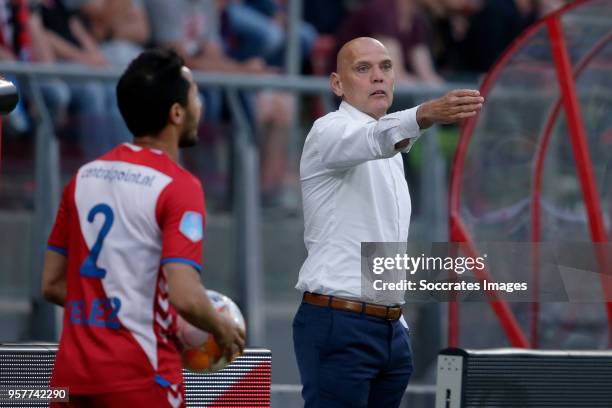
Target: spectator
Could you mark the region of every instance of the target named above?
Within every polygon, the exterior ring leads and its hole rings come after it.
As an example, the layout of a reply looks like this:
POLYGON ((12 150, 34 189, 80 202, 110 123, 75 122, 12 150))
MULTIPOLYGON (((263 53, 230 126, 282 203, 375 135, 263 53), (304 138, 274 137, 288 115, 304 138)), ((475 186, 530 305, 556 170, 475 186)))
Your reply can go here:
POLYGON ((312 25, 319 34, 334 35, 347 13, 346 0, 336 0, 332 1, 326 0, 310 0, 303 2, 303 15, 306 22, 312 25))
MULTIPOLYGON (((147 12, 150 22, 153 44, 173 48, 185 59, 186 65, 195 70, 234 73, 242 73, 259 74, 267 72, 265 62, 260 58, 251 58, 241 62, 228 57, 224 52, 220 34, 217 4, 215 0, 181 0, 171 3, 164 0, 146 0, 147 12)), ((221 115, 222 101, 221 93, 212 90, 204 93, 207 120, 218 121, 221 115)))
POLYGON ((419 0, 434 34, 431 45, 436 65, 442 72, 456 80, 473 80, 475 76, 488 71, 497 59, 515 38, 544 11, 557 8, 564 0, 419 0))
MULTIPOLYGON (((254 57, 262 57, 268 64, 280 67, 284 64, 284 53, 287 43, 287 18, 283 0, 244 0, 242 1, 228 1, 223 10, 223 18, 225 29, 230 40, 228 46, 230 55, 239 60, 243 60, 254 57)), ((302 21, 298 27, 302 60, 308 59, 318 35, 313 26, 302 21)))
POLYGON ((12 61, 42 62, 48 54, 46 47, 44 45, 45 38, 41 34, 40 27, 40 20, 36 14, 30 14, 27 0, 0 0, 0 59, 12 61))
MULTIPOLYGON (((27 1, 0 0, 0 61, 31 61, 41 57, 34 53, 33 44, 31 40, 35 27, 34 18, 28 13, 27 1)), ((29 122, 22 98, 16 107, 7 117, 8 128, 10 132, 19 133, 26 133, 29 129, 29 122)), ((20 86, 16 78, 9 76, 9 79, 13 81, 19 89, 20 86)), ((45 49, 38 48, 38 52, 45 49)))
POLYGON ((425 19, 428 25, 428 32, 431 34, 429 40, 429 45, 436 68, 448 79, 460 80, 463 79, 457 72, 457 68, 461 65, 462 56, 459 50, 459 43, 464 39, 468 24, 467 13, 474 2, 473 0, 418 0, 425 19))
MULTIPOLYGON (((431 55, 427 43, 427 26, 414 0, 371 0, 346 18, 338 33, 337 44, 343 44, 356 37, 374 37, 390 48, 391 57, 396 60, 397 80, 412 81, 418 81, 437 84, 444 81, 434 70, 431 55)), ((329 61, 333 65, 336 61, 329 61)))
POLYGON ((48 38, 55 55, 58 62, 71 63, 76 63, 96 68, 108 67, 108 63, 106 59, 103 55, 97 42, 93 36, 87 30, 79 16, 73 11, 67 8, 62 0, 40 0, 40 10, 48 38))
MULTIPOLYGON (((27 0, 0 0, 0 19, 2 30, 0 30, 0 59, 7 61, 18 61, 32 63, 49 63, 54 62, 55 58, 43 26, 41 17, 37 8, 29 9, 27 0)), ((44 79, 39 82, 42 96, 50 114, 54 126, 61 127, 65 125, 67 117, 67 109, 70 103, 70 90, 68 84, 63 80, 57 78, 53 79, 44 79)), ((9 129, 18 133, 24 133, 31 130, 28 115, 26 111, 27 99, 22 98, 17 107, 8 117, 9 129)), ((28 93, 24 91, 23 95, 27 98, 28 93)), ((18 88, 20 83, 16 82, 18 88)))
MULTIPOLYGON (((219 4, 214 0, 178 0, 171 2, 164 0, 146 0, 154 44, 174 48, 186 60, 186 65, 196 70, 215 72, 251 74, 269 74, 275 72, 262 58, 255 57, 240 61, 230 57, 224 51, 219 28, 219 4)), ((258 92, 260 93, 243 95, 255 128, 255 134, 261 137, 261 163, 262 191, 265 199, 269 198, 271 202, 282 196, 287 175, 287 170, 279 171, 286 166, 285 148, 289 131, 290 121, 293 114, 293 104, 290 96, 282 93, 258 92)), ((207 91, 204 96, 208 121, 218 121, 221 115, 222 101, 222 92, 218 91, 207 91)))
MULTIPOLYGON (((101 52, 108 64, 121 69, 125 69, 131 61, 141 53, 150 40, 150 30, 147 16, 142 0, 64 0, 67 9, 73 12, 77 12, 82 16, 89 31, 98 44, 101 52)), ((106 86, 105 89, 108 106, 108 115, 111 119, 107 126, 117 142, 131 140, 131 135, 120 115, 114 86, 106 86)))
POLYGON ((478 8, 469 16, 468 26, 465 36, 460 45, 460 51, 463 58, 461 69, 476 73, 487 72, 510 43, 534 20, 531 13, 523 14, 524 10, 519 8, 520 0, 485 0, 478 3, 478 8))
POLYGON ((144 5, 142 0, 65 0, 66 7, 73 11, 79 11, 84 18, 92 35, 100 45, 101 51, 110 63, 122 69, 126 67, 130 61, 136 57, 150 41, 150 28, 144 5))
MULTIPOLYGON (((45 29, 45 34, 49 42, 52 53, 51 61, 61 65, 75 65, 100 69, 110 66, 94 37, 88 31, 77 14, 66 7, 62 0, 40 0, 39 9, 45 29)), ((107 113, 114 102, 114 98, 109 98, 114 86, 100 81, 87 80, 83 81, 68 81, 67 108, 76 114, 77 132, 81 142, 81 146, 88 157, 92 157, 105 151, 117 144, 126 140, 124 132, 116 132, 113 126, 109 125, 107 113)), ((110 110, 118 112, 116 108, 110 110)))

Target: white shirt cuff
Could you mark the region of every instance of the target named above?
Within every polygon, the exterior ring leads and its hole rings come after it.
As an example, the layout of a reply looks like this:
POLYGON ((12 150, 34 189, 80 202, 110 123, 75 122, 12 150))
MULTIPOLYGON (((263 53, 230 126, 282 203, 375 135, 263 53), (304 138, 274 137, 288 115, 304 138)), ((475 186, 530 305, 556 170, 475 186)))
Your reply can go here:
POLYGON ((423 132, 419 127, 416 117, 418 106, 413 108, 392 113, 384 116, 381 120, 382 130, 384 131, 394 127, 400 127, 390 134, 391 149, 398 153, 398 150, 394 150, 395 144, 406 139, 411 139, 407 147, 399 151, 405 153, 409 151, 416 140, 423 132))

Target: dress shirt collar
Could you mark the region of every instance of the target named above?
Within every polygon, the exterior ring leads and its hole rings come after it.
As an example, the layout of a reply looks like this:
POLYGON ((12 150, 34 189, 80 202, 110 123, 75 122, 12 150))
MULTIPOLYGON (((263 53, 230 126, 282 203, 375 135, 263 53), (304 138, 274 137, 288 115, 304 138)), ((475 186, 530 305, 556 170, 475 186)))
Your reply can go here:
POLYGON ((376 119, 361 111, 351 105, 347 102, 343 100, 340 105, 339 109, 347 113, 355 120, 357 120, 365 124, 368 123, 375 122, 376 119))

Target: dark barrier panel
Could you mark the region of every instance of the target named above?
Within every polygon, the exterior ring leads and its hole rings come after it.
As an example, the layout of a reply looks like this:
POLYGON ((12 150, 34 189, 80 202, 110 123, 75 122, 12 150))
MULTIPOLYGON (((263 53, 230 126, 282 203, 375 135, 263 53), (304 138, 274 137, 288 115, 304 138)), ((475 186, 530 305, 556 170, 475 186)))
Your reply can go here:
MULTIPOLYGON (((243 354, 223 370, 210 374, 196 374, 184 370, 187 407, 270 407, 271 371, 271 351, 263 349, 247 349, 243 354)), ((8 390, 23 389, 47 389, 57 347, 56 343, 41 343, 33 344, 15 343, 13 344, 0 344, 0 407, 48 407, 47 401, 41 399, 17 400, 12 401, 7 398, 8 390)))
POLYGON ((569 408, 612 408, 612 351, 557 351, 509 349, 474 350, 446 349, 441 351, 438 357, 436 403, 436 408, 468 408, 485 407, 490 408, 505 407, 528 408, 532 407, 569 408))

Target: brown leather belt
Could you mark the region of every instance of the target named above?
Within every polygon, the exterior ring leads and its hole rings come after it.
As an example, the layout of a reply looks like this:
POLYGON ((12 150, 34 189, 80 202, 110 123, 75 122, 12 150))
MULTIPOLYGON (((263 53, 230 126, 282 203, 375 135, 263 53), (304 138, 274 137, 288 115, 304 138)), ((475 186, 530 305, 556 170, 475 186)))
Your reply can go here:
POLYGON ((385 306, 351 300, 337 297, 317 294, 309 292, 305 292, 303 296, 303 302, 309 304, 317 306, 328 307, 335 309, 349 311, 357 313, 363 313, 367 315, 380 318, 391 321, 396 321, 401 317, 402 311, 399 306, 385 306))

